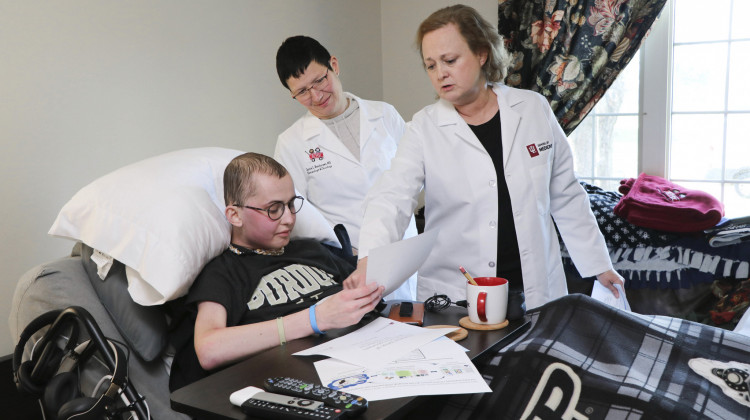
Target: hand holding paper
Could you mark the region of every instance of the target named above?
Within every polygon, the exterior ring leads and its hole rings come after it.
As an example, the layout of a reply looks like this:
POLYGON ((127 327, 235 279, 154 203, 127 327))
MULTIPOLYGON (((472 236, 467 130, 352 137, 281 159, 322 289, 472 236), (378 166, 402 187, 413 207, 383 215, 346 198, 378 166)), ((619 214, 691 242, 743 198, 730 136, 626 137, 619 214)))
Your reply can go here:
POLYGON ((366 265, 366 282, 374 282, 385 287, 384 295, 388 295, 394 291, 409 277, 418 270, 430 253, 438 235, 438 230, 431 230, 414 237, 370 250, 366 265))
POLYGON ((320 301, 316 306, 317 322, 321 330, 325 330, 341 328, 349 326, 358 323, 365 314, 373 310, 380 301, 382 296, 382 289, 377 284, 369 283, 353 289, 345 289, 320 301))
POLYGON ((619 283, 614 285, 618 290, 619 294, 619 298, 615 297, 610 290, 605 287, 598 281, 594 281, 593 291, 592 289, 591 297, 602 302, 619 309, 631 312, 630 306, 626 298, 625 291, 619 283))

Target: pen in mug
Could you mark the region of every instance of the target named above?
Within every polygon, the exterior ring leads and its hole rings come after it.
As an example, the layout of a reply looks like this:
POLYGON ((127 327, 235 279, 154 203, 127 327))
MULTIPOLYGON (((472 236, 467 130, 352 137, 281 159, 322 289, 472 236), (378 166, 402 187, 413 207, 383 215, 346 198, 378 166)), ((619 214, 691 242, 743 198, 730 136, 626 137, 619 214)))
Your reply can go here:
POLYGON ((478 285, 476 282, 468 272, 462 266, 458 266, 460 270, 470 283, 475 286, 479 286, 478 285))

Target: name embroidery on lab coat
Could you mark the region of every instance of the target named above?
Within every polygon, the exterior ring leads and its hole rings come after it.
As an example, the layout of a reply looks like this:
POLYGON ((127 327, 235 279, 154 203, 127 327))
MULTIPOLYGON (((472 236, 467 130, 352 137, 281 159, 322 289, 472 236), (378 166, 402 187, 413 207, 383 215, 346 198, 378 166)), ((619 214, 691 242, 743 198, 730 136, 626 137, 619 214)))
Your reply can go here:
POLYGON ((309 158, 313 165, 305 168, 306 172, 308 176, 315 173, 319 172, 323 170, 332 168, 332 162, 329 160, 323 163, 324 155, 322 151, 317 147, 313 149, 309 149, 304 152, 309 158), (319 163, 315 163, 317 159, 319 163))
POLYGON ((552 146, 551 141, 548 141, 541 143, 538 145, 533 143, 529 145, 526 146, 529 153, 532 158, 538 156, 539 156, 540 152, 542 152, 551 148, 552 146))
POLYGON ((307 175, 310 175, 327 169, 331 169, 332 167, 332 163, 330 160, 323 163, 315 164, 311 166, 305 168, 307 175))

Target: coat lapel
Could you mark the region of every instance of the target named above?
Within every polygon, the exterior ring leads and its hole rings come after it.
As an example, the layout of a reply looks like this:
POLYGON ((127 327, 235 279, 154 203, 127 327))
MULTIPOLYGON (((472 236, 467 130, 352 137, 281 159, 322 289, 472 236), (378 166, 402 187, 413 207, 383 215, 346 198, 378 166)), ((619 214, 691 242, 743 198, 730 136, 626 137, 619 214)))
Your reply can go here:
POLYGON ((360 116, 360 156, 362 156, 367 143, 372 137, 372 133, 383 127, 383 121, 384 115, 380 107, 370 107, 368 108, 364 107, 362 102, 358 97, 351 95, 352 98, 358 101, 360 116))
POLYGON ((357 160, 346 147, 324 123, 318 118, 308 112, 304 117, 302 131, 304 140, 309 144, 309 148, 319 147, 353 162, 359 164, 357 160))
POLYGON ((450 103, 442 99, 437 102, 436 122, 440 129, 450 133, 451 132, 469 145, 485 153, 487 152, 469 127, 450 103))
POLYGON ((505 169, 508 163, 511 150, 515 141, 518 128, 521 121, 521 115, 512 108, 523 101, 521 98, 514 94, 514 91, 503 85, 495 84, 493 90, 498 98, 498 103, 501 120, 501 129, 503 152, 503 165, 505 169))

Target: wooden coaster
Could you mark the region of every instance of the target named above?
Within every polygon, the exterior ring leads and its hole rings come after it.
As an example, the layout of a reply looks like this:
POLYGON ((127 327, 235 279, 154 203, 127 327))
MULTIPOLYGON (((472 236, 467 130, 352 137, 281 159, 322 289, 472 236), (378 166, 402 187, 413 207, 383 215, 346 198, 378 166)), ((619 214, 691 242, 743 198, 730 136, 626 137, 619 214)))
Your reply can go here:
POLYGON ((459 320, 459 325, 465 328, 475 330, 495 330, 504 328, 510 323, 507 319, 503 322, 498 324, 477 324, 470 320, 469 316, 465 316, 459 320))
MULTIPOLYGON (((467 337, 468 333, 467 329, 462 328, 458 328, 458 329, 450 333, 446 334, 446 337, 454 341, 458 341, 462 340, 467 337)), ((439 328, 456 328, 456 325, 432 325, 424 328, 434 329, 439 328)))

